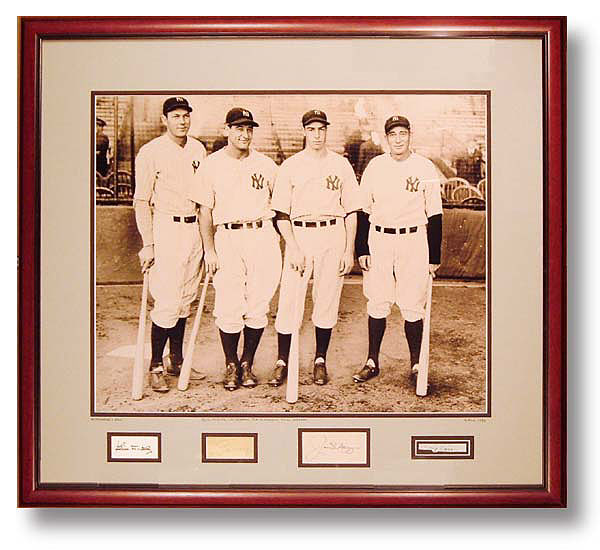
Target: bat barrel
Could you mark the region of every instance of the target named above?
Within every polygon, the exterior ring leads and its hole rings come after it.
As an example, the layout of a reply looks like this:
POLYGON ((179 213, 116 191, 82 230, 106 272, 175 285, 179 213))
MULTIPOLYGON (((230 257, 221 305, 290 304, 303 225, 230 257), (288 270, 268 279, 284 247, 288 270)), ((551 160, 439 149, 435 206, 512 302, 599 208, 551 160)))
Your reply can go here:
POLYGON ((142 296, 139 316, 138 331, 132 381, 132 400, 141 400, 143 395, 144 359, 144 342, 145 336, 146 314, 148 291, 148 272, 146 271, 143 278, 142 296))
POLYGON ((185 391, 188 389, 191 372, 193 358, 196 342, 207 292, 208 286, 210 279, 210 274, 207 270, 201 294, 192 330, 190 337, 179 377, 177 386, 180 391, 185 391))
POLYGON ((298 398, 299 374, 299 334, 303 319, 301 313, 305 298, 304 277, 308 280, 312 272, 307 268, 304 275, 300 275, 300 283, 294 298, 294 310, 293 312, 295 317, 294 328, 291 339, 290 350, 288 361, 288 378, 286 388, 286 401, 289 403, 296 403, 298 398))
POLYGON ((430 326, 431 314, 432 286, 433 278, 431 273, 428 278, 427 296, 425 317, 423 327, 423 332, 420 356, 419 359, 419 367, 417 375, 416 394, 417 395, 422 397, 427 395, 428 387, 428 374, 429 366, 430 344, 430 326))

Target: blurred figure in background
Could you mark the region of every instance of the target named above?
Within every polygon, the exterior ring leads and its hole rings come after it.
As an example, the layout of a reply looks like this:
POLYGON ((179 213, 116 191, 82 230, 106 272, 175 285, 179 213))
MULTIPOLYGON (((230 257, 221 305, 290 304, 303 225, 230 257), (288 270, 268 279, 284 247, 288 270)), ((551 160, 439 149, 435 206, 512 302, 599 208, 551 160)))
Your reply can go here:
POLYGON ((104 133, 104 129, 106 122, 102 119, 96 116, 96 171, 103 176, 107 175, 109 168, 109 161, 108 159, 110 151, 110 142, 108 137, 104 133))

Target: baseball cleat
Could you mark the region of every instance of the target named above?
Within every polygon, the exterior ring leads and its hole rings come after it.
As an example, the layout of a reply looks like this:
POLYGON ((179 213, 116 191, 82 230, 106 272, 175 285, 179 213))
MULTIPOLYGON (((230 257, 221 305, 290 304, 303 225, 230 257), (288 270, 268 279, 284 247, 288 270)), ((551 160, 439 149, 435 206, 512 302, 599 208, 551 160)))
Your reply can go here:
POLYGON ((283 384, 287 377, 287 366, 285 362, 281 359, 276 362, 276 364, 271 378, 268 382, 268 384, 274 387, 277 387, 283 384))
POLYGON ((313 380, 316 385, 325 385, 328 380, 325 361, 321 358, 317 358, 314 363, 313 376, 313 380))
POLYGON ((164 369, 162 364, 152 366, 149 375, 149 380, 152 391, 164 393, 170 391, 164 375, 164 369))
POLYGON ((419 364, 416 364, 412 366, 410 376, 410 380, 411 382, 416 384, 419 370, 419 364))
POLYGON ((225 377, 223 381, 224 388, 230 391, 236 390, 239 386, 238 366, 234 362, 226 364, 226 368, 225 377))
POLYGON ((176 376, 176 377, 180 375, 181 366, 183 362, 183 357, 176 357, 172 354, 169 355, 169 360, 166 367, 166 374, 170 376, 176 376))
POLYGON ((245 361, 241 363, 241 385, 247 388, 251 388, 256 386, 258 382, 256 376, 252 372, 251 368, 252 368, 248 362, 245 361))
POLYGON ((368 359, 366 363, 360 371, 353 376, 353 380, 357 383, 361 383, 366 381, 379 375, 380 371, 378 366, 374 362, 372 359, 368 359))

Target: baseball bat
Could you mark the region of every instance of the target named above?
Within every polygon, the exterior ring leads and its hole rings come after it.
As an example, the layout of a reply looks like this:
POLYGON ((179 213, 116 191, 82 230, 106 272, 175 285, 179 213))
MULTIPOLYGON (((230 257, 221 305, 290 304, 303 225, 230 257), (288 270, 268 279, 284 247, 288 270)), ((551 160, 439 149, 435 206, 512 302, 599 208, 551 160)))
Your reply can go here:
POLYGON ((209 282, 211 277, 210 271, 206 271, 204 282, 194 322, 187 347, 178 382, 178 390, 183 391, 187 390, 189 383, 192 367, 193 356, 195 348, 197 336, 201 320, 209 282))
POLYGON ((304 302, 305 297, 304 276, 310 279, 311 269, 307 267, 303 275, 300 275, 300 284, 295 295, 294 306, 294 315, 296 318, 294 322, 294 329, 291 336, 290 351, 288 361, 288 372, 286 390, 286 401, 289 403, 296 403, 298 398, 299 374, 299 334, 302 323, 302 316, 300 316, 301 306, 304 302))
POLYGON ((429 273, 428 280, 426 309, 423 327, 422 343, 420 352, 418 373, 417 374, 416 395, 421 396, 426 396, 428 389, 429 352, 430 348, 430 330, 431 314, 432 286, 433 276, 429 273))
POLYGON ((138 333, 134 360, 132 382, 132 399, 137 400, 142 399, 144 382, 144 347, 147 308, 148 290, 148 270, 143 274, 143 281, 142 296, 139 317, 138 333))

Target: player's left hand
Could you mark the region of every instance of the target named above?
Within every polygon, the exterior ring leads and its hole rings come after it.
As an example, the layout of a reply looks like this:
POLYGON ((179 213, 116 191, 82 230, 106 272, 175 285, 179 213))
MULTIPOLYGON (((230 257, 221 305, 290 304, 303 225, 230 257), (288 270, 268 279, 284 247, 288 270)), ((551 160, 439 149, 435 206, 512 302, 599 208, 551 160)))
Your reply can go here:
POLYGON ((436 272, 439 268, 441 264, 429 264, 429 272, 434 279, 436 276, 436 272))
POLYGON ((354 264, 354 256, 352 252, 346 252, 342 257, 339 263, 339 267, 338 274, 340 276, 344 276, 350 272, 354 264))

